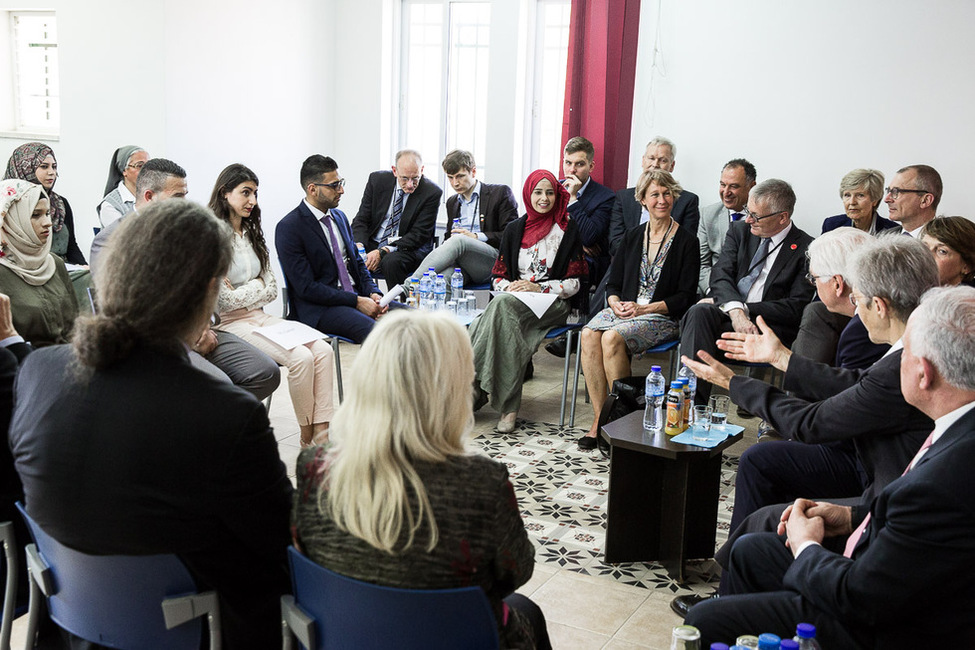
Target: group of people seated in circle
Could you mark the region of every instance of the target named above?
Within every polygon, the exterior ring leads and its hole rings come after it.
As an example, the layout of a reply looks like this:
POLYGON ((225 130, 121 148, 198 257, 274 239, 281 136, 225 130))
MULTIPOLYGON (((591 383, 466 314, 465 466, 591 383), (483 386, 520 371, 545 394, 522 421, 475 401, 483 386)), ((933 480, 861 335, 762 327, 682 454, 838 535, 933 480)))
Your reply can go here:
MULTIPOLYGON (((534 555, 505 466, 468 450, 474 411, 490 402, 502 433, 513 433, 532 357, 550 328, 565 324, 573 306, 583 314, 582 363, 595 421, 578 443, 584 451, 595 447, 599 414, 614 380, 631 375, 630 360, 660 343, 679 339, 684 362, 698 374, 698 401, 720 385, 739 407, 764 418, 772 442, 753 446, 741 458, 730 541, 716 559, 729 570, 718 599, 676 599, 674 607, 713 638, 728 631, 752 610, 741 600, 750 556, 730 549, 756 532, 780 533, 796 519, 836 513, 823 504, 788 505, 800 497, 848 499, 840 527, 848 537, 913 459, 941 412, 900 387, 906 332, 933 286, 971 285, 975 271, 975 225, 963 217, 936 217, 942 179, 929 165, 898 169, 888 188, 878 170, 854 169, 839 184, 844 213, 824 220, 822 237, 813 240, 792 221, 797 198, 787 181, 759 178, 752 162, 736 157, 720 170, 719 201, 705 207, 675 179, 676 145, 661 137, 648 143, 637 185, 614 192, 594 181, 595 147, 578 136, 565 144, 561 179, 545 169, 530 172, 522 189, 523 217, 510 187, 481 182, 471 153, 452 150, 441 163, 455 194, 446 200, 447 230, 442 245, 432 245, 443 191, 425 175, 420 152, 399 151, 390 170, 371 173, 353 219, 339 209, 346 183, 334 158, 315 154, 303 161, 297 178, 304 196, 276 225, 274 243, 287 291, 288 317, 363 345, 348 375, 347 400, 333 404, 333 356, 321 338, 286 350, 254 331, 283 320, 265 310, 280 294, 258 202, 259 177, 242 163, 230 164, 216 177, 207 207, 188 201, 185 169, 132 145, 114 152, 88 265, 75 241, 73 212, 54 190, 58 168, 51 148, 35 142, 16 148, 1 186, 0 407, 10 424, 3 507, 14 522, 13 502, 23 500, 32 518, 57 540, 81 551, 104 554, 177 553, 201 587, 219 591, 227 647, 272 647, 280 642, 278 596, 290 591, 285 549, 293 544, 315 561, 355 579, 416 589, 481 585, 491 603, 504 647, 550 647, 541 610, 514 591, 531 577, 534 555), (498 293, 466 330, 448 315, 381 306, 378 280, 400 285, 430 269, 461 269, 467 286, 489 285, 498 293), (302 448, 293 491, 262 401, 277 388, 284 365, 302 448), (765 362, 785 373, 784 391, 731 370, 723 361, 765 362), (515 293, 545 293, 555 298, 540 317, 515 293), (893 222, 878 215, 883 201, 893 222)), ((826 633, 860 648, 879 633, 872 622, 852 622, 820 604, 821 611, 775 610, 781 621, 833 616, 826 633)), ((959 391, 975 390, 968 366, 947 381, 959 391)), ((964 306, 973 301, 963 289, 946 295, 964 306)), ((912 339, 913 355, 936 355, 912 339)))

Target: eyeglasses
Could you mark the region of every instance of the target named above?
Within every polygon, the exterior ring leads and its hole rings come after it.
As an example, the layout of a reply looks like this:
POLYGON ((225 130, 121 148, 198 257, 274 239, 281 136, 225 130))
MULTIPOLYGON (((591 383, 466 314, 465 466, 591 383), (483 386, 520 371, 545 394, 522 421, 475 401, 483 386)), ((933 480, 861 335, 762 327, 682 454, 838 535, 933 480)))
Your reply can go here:
POLYGON ((745 218, 750 218, 756 223, 768 218, 784 213, 786 211, 779 211, 767 214, 768 215, 759 216, 747 209, 742 212, 745 218))
MULTIPOLYGON (((849 296, 850 303, 855 307, 857 307, 859 301, 856 297, 852 292, 849 296)), ((869 306, 871 300, 868 298, 861 298, 866 306, 869 306)))
POLYGON ((422 176, 407 177, 405 176, 399 176, 398 179, 403 183, 407 183, 418 184, 422 178, 422 176))
POLYGON ((909 189, 905 189, 894 187, 886 187, 885 190, 885 194, 889 195, 896 200, 902 192, 903 193, 928 194, 932 192, 924 190, 909 189))
POLYGON ((320 187, 324 187, 329 188, 333 190, 337 190, 344 187, 346 180, 341 178, 340 180, 330 183, 314 183, 313 185, 320 187))
POLYGON ((142 161, 131 164, 127 164, 126 167, 128 168, 132 168, 141 170, 145 163, 145 161, 142 161))
POLYGON ((805 276, 806 279, 811 285, 816 286, 818 280, 823 279, 830 279, 834 276, 818 276, 808 272, 805 276))

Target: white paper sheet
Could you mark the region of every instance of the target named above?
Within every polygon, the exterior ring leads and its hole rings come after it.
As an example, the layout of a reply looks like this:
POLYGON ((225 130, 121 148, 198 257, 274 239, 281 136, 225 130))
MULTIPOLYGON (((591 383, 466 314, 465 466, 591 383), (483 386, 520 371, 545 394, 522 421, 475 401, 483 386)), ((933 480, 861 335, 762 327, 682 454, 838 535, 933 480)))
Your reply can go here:
POLYGON ((299 321, 285 320, 274 325, 253 329, 255 333, 265 338, 286 350, 290 350, 300 345, 325 338, 325 334, 299 321))
POLYGON ((396 298, 404 292, 404 286, 397 284, 383 295, 379 302, 379 306, 383 308, 387 306, 396 298))
POLYGON ((516 297, 532 310, 536 317, 540 319, 548 309, 558 298, 558 294, 552 293, 544 293, 520 291, 514 292, 507 292, 491 291, 492 295, 497 295, 501 293, 507 293, 512 296, 516 297))

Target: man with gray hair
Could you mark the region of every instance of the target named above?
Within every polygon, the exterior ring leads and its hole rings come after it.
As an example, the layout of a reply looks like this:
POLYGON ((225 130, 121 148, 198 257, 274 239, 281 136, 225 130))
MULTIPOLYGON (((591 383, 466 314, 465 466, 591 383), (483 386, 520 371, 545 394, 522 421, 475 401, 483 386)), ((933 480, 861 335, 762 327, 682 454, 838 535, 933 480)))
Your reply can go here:
POLYGON ((887 205, 890 219, 901 224, 904 233, 916 238, 920 236, 921 229, 937 215, 937 208, 943 192, 943 186, 940 174, 931 166, 920 164, 905 166, 898 170, 885 191, 884 201, 887 205))
POLYGON ((861 507, 799 499, 783 511, 776 532, 742 537, 735 545, 721 585, 728 585, 722 597, 695 607, 684 621, 702 630, 702 645, 732 637, 743 629, 759 629, 782 635, 791 635, 797 620, 814 623, 824 648, 975 646, 975 630, 969 621, 975 608, 975 584, 968 569, 975 554, 975 475, 971 470, 975 462, 975 289, 966 287, 932 289, 907 321, 898 372, 904 400, 934 422, 924 443, 902 469, 902 474, 861 507))
MULTIPOLYGON (((275 391, 280 382, 280 371, 276 362, 265 354, 233 334, 208 327, 200 335, 190 352, 189 359, 194 367, 222 381, 226 381, 246 390, 260 400, 264 400, 275 391)), ((136 203, 133 212, 122 216, 100 231, 93 240, 89 260, 93 277, 97 277, 96 270, 101 254, 110 241, 114 233, 124 221, 138 215, 140 210, 150 203, 171 199, 184 199, 187 194, 186 172, 181 166, 170 160, 162 158, 152 158, 143 165, 136 180, 136 203)))
POLYGON ((404 281, 433 247, 434 231, 442 193, 441 188, 425 177, 422 156, 415 150, 405 149, 397 153, 390 171, 377 171, 370 174, 364 190, 359 209, 352 223, 353 238, 357 245, 362 245, 367 252, 366 267, 372 273, 378 272, 384 277, 389 288, 404 281))
MULTIPOLYGON (((898 236, 876 239, 868 237, 849 266, 853 284, 851 296, 873 342, 891 344, 887 355, 864 371, 840 369, 817 363, 790 352, 760 318, 761 335, 728 333, 719 345, 729 358, 759 363, 768 362, 785 373, 784 391, 748 377, 736 377, 730 369, 706 354, 700 355, 704 363, 687 360, 693 371, 728 390, 733 401, 762 416, 783 434, 799 442, 769 442, 750 447, 741 455, 736 481, 736 493, 729 540, 715 556, 721 566, 727 566, 728 554, 736 539, 747 533, 773 529, 788 502, 808 494, 821 498, 848 498, 852 504, 867 503, 899 475, 931 429, 930 419, 903 399, 899 373, 903 336, 909 317, 926 291, 938 284, 937 268, 923 244, 911 238, 898 236), (852 440, 856 454, 851 456, 835 443, 852 440)), ((680 604, 693 605, 686 597, 680 604)))
MULTIPOLYGON (((609 227, 609 253, 615 255, 621 240, 626 231, 649 221, 649 212, 635 199, 635 186, 616 191, 609 227)), ((653 168, 673 173, 676 163, 676 145, 670 140, 661 136, 656 136, 648 143, 641 160, 643 173, 653 168)), ((671 212, 673 219, 692 234, 697 235, 699 216, 699 199, 697 195, 685 189, 674 203, 671 212)))
MULTIPOLYGON (((792 219, 796 198, 790 184, 778 179, 769 179, 756 186, 750 193, 744 219, 731 224, 721 254, 711 272, 709 297, 690 308, 681 321, 681 352, 692 359, 701 350, 713 356, 719 355, 715 342, 722 332, 759 333, 754 320, 759 315, 789 344, 795 339, 803 309, 812 297, 812 288, 806 280, 806 250, 813 238, 793 224, 792 219)), ((706 405, 712 386, 706 381, 697 381, 696 403, 706 405)))

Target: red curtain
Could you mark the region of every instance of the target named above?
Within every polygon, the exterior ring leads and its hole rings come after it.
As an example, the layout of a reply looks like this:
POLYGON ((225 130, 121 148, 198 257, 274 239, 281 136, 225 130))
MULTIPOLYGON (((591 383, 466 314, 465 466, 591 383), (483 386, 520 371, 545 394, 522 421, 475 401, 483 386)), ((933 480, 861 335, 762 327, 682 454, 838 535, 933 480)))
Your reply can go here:
POLYGON ((629 152, 639 25, 640 0, 571 0, 571 11, 562 138, 562 145, 570 138, 581 134, 595 145, 597 163, 592 177, 613 190, 626 188, 629 164, 629 152))

